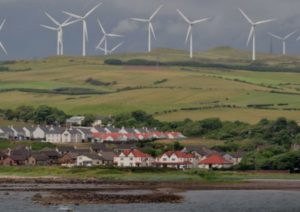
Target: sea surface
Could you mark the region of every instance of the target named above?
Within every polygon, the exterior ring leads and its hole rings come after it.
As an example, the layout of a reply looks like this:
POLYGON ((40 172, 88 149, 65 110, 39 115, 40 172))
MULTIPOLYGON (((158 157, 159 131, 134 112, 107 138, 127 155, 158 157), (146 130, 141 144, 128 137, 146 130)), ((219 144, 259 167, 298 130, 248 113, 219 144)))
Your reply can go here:
POLYGON ((179 194, 184 195, 185 199, 184 203, 174 204, 117 204, 111 205, 107 204, 99 205, 81 205, 77 206, 73 205, 49 206, 44 206, 32 202, 31 197, 37 192, 17 192, 13 191, 9 192, 0 192, 0 212, 20 212, 50 212, 65 211, 68 207, 71 211, 82 212, 112 212, 116 211, 129 212, 169 212, 183 212, 188 211, 201 212, 220 211, 224 212, 228 211, 232 212, 237 211, 239 212, 250 211, 256 212, 261 211, 276 211, 280 212, 291 211, 300 211, 300 191, 281 191, 255 190, 251 191, 241 190, 236 191, 228 190, 224 191, 216 190, 210 191, 190 191, 179 194))

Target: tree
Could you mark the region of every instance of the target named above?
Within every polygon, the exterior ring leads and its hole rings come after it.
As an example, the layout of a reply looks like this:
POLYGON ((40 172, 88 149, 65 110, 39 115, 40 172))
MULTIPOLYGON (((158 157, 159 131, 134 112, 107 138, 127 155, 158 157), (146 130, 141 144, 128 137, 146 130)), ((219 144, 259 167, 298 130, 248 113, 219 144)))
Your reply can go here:
POLYGON ((83 117, 85 117, 82 123, 83 126, 90 126, 95 122, 96 118, 95 116, 91 114, 88 114, 83 117))
POLYGON ((21 120, 25 122, 29 122, 28 121, 33 119, 35 109, 31 106, 21 106, 17 108, 15 112, 18 120, 21 120))

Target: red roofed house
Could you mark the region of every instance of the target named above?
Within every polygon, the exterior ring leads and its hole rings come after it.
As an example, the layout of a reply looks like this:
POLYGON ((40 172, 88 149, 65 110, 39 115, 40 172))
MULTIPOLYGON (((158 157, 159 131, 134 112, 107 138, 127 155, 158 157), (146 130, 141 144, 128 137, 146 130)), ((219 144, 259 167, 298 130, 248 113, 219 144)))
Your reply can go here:
POLYGON ((123 150, 121 153, 114 157, 114 164, 115 164, 119 167, 151 167, 153 162, 154 162, 154 158, 150 155, 142 152, 136 149, 125 149, 127 150, 123 150))
POLYGON ((229 168, 233 166, 235 164, 231 161, 229 161, 222 157, 221 155, 217 154, 213 154, 204 159, 199 162, 198 167, 204 169, 208 169, 215 168, 219 169, 224 168, 229 168))
POLYGON ((156 158, 156 160, 154 164, 158 167, 165 168, 175 168, 179 169, 188 168, 193 168, 197 166, 197 162, 198 162, 194 154, 190 154, 179 151, 169 151, 156 158))

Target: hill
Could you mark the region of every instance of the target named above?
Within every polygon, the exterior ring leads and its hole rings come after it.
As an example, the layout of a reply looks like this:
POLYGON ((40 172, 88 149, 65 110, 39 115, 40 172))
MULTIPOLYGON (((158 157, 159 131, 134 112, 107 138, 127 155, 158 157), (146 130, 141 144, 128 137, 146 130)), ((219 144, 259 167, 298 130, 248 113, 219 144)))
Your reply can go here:
POLYGON ((275 119, 282 116, 299 121, 300 109, 300 70, 299 57, 293 56, 284 57, 265 54, 258 54, 259 60, 253 64, 250 60, 250 52, 245 52, 227 47, 220 47, 201 53, 196 53, 194 59, 190 60, 186 52, 178 50, 164 49, 157 49, 150 54, 138 53, 109 56, 79 57, 52 57, 34 61, 13 61, 0 63, 0 109, 16 108, 21 105, 31 105, 36 106, 44 104, 56 107, 70 114, 115 114, 137 110, 143 110, 154 115, 161 120, 181 120, 186 118, 199 119, 210 117, 219 117, 224 120, 238 120, 252 123, 264 118, 275 119), (163 62, 172 62, 176 61, 204 63, 212 66, 205 67, 181 66, 172 65, 152 66, 106 65, 104 61, 111 58, 127 61, 134 59, 140 59, 163 62), (244 70, 249 66, 255 67, 255 71, 244 70), (212 65, 211 64, 227 65, 225 67, 212 65))

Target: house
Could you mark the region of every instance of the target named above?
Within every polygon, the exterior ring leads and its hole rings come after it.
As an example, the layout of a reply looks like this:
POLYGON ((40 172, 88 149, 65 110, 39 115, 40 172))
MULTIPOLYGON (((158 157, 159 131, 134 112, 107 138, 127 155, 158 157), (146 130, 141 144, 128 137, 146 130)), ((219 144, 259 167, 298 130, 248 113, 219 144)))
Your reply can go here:
POLYGON ((81 126, 85 118, 84 116, 74 116, 66 120, 66 125, 69 126, 81 126))
POLYGON ((192 168, 196 167, 198 161, 194 154, 188 153, 187 153, 180 151, 169 151, 156 158, 156 160, 154 164, 156 167, 165 168, 172 168, 181 169, 188 168, 192 168))
POLYGON ((205 146, 188 146, 183 148, 182 152, 188 153, 192 153, 197 159, 198 160, 202 160, 206 158, 208 156, 214 153, 216 153, 216 152, 210 149, 205 146))
POLYGON ((50 165, 57 164, 58 159, 60 158, 61 154, 55 150, 47 148, 45 148, 43 149, 39 152, 45 154, 48 158, 48 164, 50 165))
POLYGON ((33 134, 33 139, 36 140, 44 140, 46 139, 46 135, 49 129, 50 128, 48 128, 45 126, 38 126, 34 129, 33 134))
POLYGON ((119 154, 114 156, 114 164, 119 167, 151 167, 153 162, 154 162, 154 158, 150 155, 142 152, 136 149, 128 149, 124 150, 120 153, 119 154))
POLYGON ((37 152, 38 153, 35 153, 31 154, 31 155, 28 159, 28 165, 37 166, 43 166, 50 165, 50 162, 48 156, 46 154, 37 152))
POLYGON ((27 165, 28 161, 29 156, 30 158, 30 154, 31 154, 29 149, 25 147, 21 146, 15 149, 8 149, 7 152, 7 157, 3 160, 2 164, 5 165, 11 166, 18 165, 27 165))
POLYGON ((0 165, 4 164, 3 163, 3 160, 7 157, 6 153, 4 151, 0 151, 0 165))
POLYGON ((229 168, 233 166, 235 164, 231 161, 229 161, 222 157, 221 155, 217 154, 212 154, 205 159, 200 161, 198 165, 199 168, 206 169, 216 169, 229 168))
POLYGON ((93 123, 92 122, 92 126, 95 126, 93 127, 98 126, 102 126, 104 121, 110 119, 110 117, 102 116, 99 115, 95 116, 95 119, 93 123))
POLYGON ((26 140, 32 140, 33 138, 33 133, 35 129, 33 126, 26 126, 22 128, 24 130, 25 134, 26 140))
POLYGON ((103 151, 105 152, 100 152, 99 155, 101 156, 102 160, 102 165, 107 166, 113 166, 114 162, 114 159, 115 153, 111 151, 103 151))
POLYGON ((78 158, 79 154, 77 153, 70 152, 65 154, 60 158, 58 160, 58 164, 60 164, 62 166, 68 167, 72 167, 76 165, 77 156, 78 158))
POLYGON ((138 147, 134 144, 130 143, 121 143, 119 144, 115 144, 114 149, 113 147, 114 152, 119 153, 122 151, 126 150, 127 149, 135 149, 138 147))
POLYGON ((105 130, 106 129, 98 126, 95 126, 91 128, 91 132, 93 133, 97 133, 104 134, 108 132, 105 130))
POLYGON ((14 139, 15 137, 14 131, 9 127, 0 127, 0 138, 7 139, 14 139))
POLYGON ((77 156, 76 161, 76 166, 83 166, 85 167, 98 166, 102 165, 102 157, 95 153, 89 153, 87 154, 81 154, 77 156))
POLYGON ((87 142, 91 141, 93 137, 93 132, 92 134, 91 128, 85 127, 78 127, 80 128, 75 128, 77 129, 80 134, 81 132, 82 142, 87 142))
POLYGON ((166 135, 168 139, 182 139, 186 138, 182 133, 178 132, 167 132, 166 135))
POLYGON ((26 135, 24 129, 21 127, 16 127, 12 126, 10 127, 14 134, 14 138, 17 140, 26 140, 26 135))
POLYGON ((62 143, 62 134, 65 130, 65 129, 58 127, 51 127, 46 133, 46 141, 52 143, 62 143))
POLYGON ((82 133, 78 130, 74 128, 69 128, 71 129, 66 129, 61 135, 61 143, 81 143, 83 138, 82 135, 82 133))

